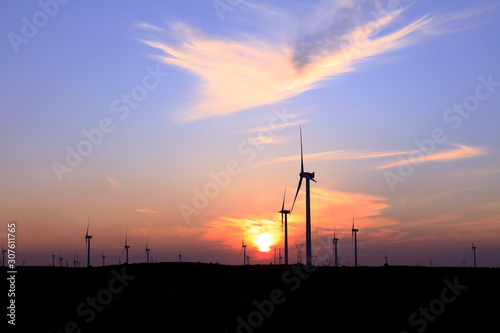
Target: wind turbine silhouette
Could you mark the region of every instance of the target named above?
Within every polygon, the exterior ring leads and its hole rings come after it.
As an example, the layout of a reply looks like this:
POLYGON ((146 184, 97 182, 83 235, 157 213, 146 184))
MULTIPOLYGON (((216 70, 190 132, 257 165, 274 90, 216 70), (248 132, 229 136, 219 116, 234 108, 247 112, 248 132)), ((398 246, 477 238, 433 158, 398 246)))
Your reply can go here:
POLYGON ((55 255, 53 250, 52 255, 53 267, 55 267, 55 255))
POLYGON ((478 247, 474 246, 474 241, 472 241, 472 251, 474 264, 474 268, 476 268, 476 248, 478 247))
POLYGON ((304 169, 303 157, 302 136, 301 126, 300 128, 300 134, 301 156, 301 171, 299 174, 300 177, 294 201, 290 212, 292 211, 298 194, 299 193, 302 181, 305 177, 306 181, 306 263, 307 267, 312 267, 312 260, 311 237, 311 223, 310 200, 310 180, 317 182, 314 179, 316 173, 305 172, 304 169))
POLYGON ((352 231, 352 241, 354 238, 354 245, 355 263, 355 267, 357 267, 358 266, 357 261, 357 233, 359 230, 354 228, 354 213, 353 216, 352 231))
POLYGON ((105 264, 105 259, 104 250, 101 255, 102 259, 102 265, 104 268, 105 264))
POLYGON ((90 241, 92 237, 92 236, 88 234, 89 228, 89 226, 90 218, 89 218, 86 235, 85 236, 87 251, 87 267, 90 267, 90 241))
POLYGON ((122 252, 122 256, 125 251, 126 253, 126 264, 130 263, 129 262, 128 259, 129 255, 129 251, 130 245, 129 246, 127 242, 128 236, 126 231, 126 237, 125 241, 124 250, 122 252))
POLYGON ((60 267, 62 267, 63 257, 62 256, 62 252, 59 257, 60 265, 60 267))
POLYGON ((179 262, 182 262, 181 257, 182 259, 182 255, 179 251, 179 262))
POLYGON ((285 186, 284 195, 283 199, 282 208, 280 212, 278 213, 281 213, 282 225, 282 233, 283 231, 283 224, 284 226, 284 239, 285 265, 288 265, 288 244, 287 223, 287 217, 289 213, 290 215, 290 210, 285 210, 284 208, 286 193, 286 183, 285 186))
POLYGON ((3 242, 2 245, 2 266, 5 266, 5 253, 8 251, 3 248, 3 242))
POLYGON ((150 249, 148 247, 148 240, 147 238, 146 246, 145 250, 147 258, 147 263, 149 263, 149 255, 150 249))
POLYGON ((246 263, 246 249, 247 245, 245 244, 244 243, 244 239, 242 234, 242 249, 240 251, 240 258, 241 256, 241 252, 243 252, 243 265, 247 264, 246 263))
POLYGON ((333 245, 334 249, 334 253, 335 267, 338 267, 338 262, 337 249, 337 245, 339 240, 336 236, 335 230, 334 228, 334 233, 333 238, 331 238, 333 245))

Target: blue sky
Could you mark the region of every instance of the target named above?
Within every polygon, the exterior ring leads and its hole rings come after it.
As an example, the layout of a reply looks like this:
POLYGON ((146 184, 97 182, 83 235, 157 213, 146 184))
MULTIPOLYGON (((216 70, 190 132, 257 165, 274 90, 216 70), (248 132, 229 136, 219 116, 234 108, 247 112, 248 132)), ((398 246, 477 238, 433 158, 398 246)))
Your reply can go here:
MULTIPOLYGON (((499 44, 499 9, 496 1, 314 1, 310 2, 218 1, 164 2, 110 1, 91 4, 71 1, 64 4, 54 1, 4 2, 0 11, 1 53, 0 69, 1 119, 1 217, 4 222, 18 221, 26 260, 35 264, 47 263, 53 250, 69 256, 83 252, 83 235, 90 215, 96 259, 100 251, 110 252, 109 263, 118 262, 126 231, 132 244, 131 259, 143 262, 145 239, 149 237, 153 259, 174 261, 181 250, 185 259, 237 264, 242 233, 256 262, 269 262, 272 252, 259 252, 257 241, 262 233, 271 235, 273 249, 281 247, 279 213, 285 182, 288 190, 287 202, 293 199, 299 171, 299 125, 303 131, 306 169, 317 172, 312 194, 314 242, 313 249, 325 264, 329 260, 326 243, 335 228, 340 235, 339 247, 346 264, 353 261, 350 230, 354 211, 358 229, 360 264, 381 265, 386 251, 394 264, 423 264, 432 259, 438 265, 471 264, 471 239, 477 244, 479 265, 498 266, 498 225, 500 221, 498 132, 500 97, 499 44), (73 151, 89 149, 74 168, 67 163, 68 148, 73 151), (198 189, 201 193, 215 183, 213 195, 195 204, 198 189), (228 182, 217 183, 212 175, 229 174, 228 182), (84 132, 93 133, 96 144, 89 144, 84 132), (433 146, 416 144, 433 140, 433 146)), ((299 194, 297 211, 291 218, 290 244, 304 241, 304 193, 299 194)))

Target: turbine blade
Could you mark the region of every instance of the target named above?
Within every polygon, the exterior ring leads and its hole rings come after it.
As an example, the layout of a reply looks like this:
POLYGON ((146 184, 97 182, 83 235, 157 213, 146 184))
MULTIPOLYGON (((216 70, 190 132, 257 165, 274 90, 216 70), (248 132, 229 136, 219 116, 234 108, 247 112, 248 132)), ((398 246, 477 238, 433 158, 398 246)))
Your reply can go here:
POLYGON ((286 184, 285 187, 284 194, 282 206, 282 212, 284 209, 285 200, 286 194, 286 184))
POLYGON ((296 193, 290 213, 293 211, 294 205, 296 201, 296 199, 300 190, 301 185, 303 177, 300 177, 300 178, 297 189, 296 193))
POLYGON ((300 128, 300 137, 301 153, 301 173, 305 172, 304 171, 303 158, 303 153, 302 140, 302 136, 301 125, 300 128))

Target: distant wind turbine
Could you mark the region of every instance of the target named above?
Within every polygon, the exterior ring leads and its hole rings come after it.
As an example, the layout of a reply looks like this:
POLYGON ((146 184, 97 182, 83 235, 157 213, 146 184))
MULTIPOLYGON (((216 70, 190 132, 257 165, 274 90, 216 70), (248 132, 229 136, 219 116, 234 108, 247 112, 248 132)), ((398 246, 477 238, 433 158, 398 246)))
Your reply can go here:
POLYGON ((335 229, 334 232, 333 238, 331 238, 333 244, 334 250, 334 257, 335 267, 338 267, 338 262, 337 249, 337 245, 339 240, 336 236, 335 229))
POLYGON ((60 265, 61 268, 62 266, 63 260, 62 253, 61 253, 59 257, 60 265))
POLYGON ((353 215, 352 232, 352 238, 354 241, 354 245, 355 263, 355 267, 359 266, 358 265, 357 256, 357 233, 359 230, 354 228, 354 215, 353 215))
POLYGON ((127 241, 128 239, 128 235, 126 231, 126 237, 124 246, 124 250, 122 252, 122 256, 125 251, 126 253, 126 262, 124 263, 128 264, 129 262, 129 252, 130 244, 129 246, 127 241))
POLYGON ((179 251, 179 262, 183 262, 182 261, 181 257, 182 259, 182 255, 179 251))
POLYGON ((3 242, 2 245, 2 266, 5 266, 5 253, 8 251, 3 248, 3 242))
POLYGON ((149 263, 149 255, 150 249, 148 247, 148 240, 147 238, 146 246, 145 250, 147 258, 147 263, 149 263))
POLYGON ((87 251, 87 267, 90 267, 90 241, 92 237, 92 236, 88 234, 89 230, 89 226, 90 218, 89 218, 86 235, 85 236, 87 251))
POLYGON ((472 252, 473 256, 474 268, 476 268, 476 248, 478 247, 474 246, 474 241, 472 241, 472 252))
POLYGON ((105 264, 105 257, 104 250, 101 255, 102 259, 102 265, 104 268, 105 264))
POLYGON ((53 267, 55 267, 55 256, 54 251, 52 251, 52 255, 53 267))
POLYGON ((242 251, 243 253, 243 265, 247 264, 246 263, 246 249, 247 245, 245 244, 244 243, 244 239, 242 234, 242 247, 240 251, 240 258, 241 256, 242 251))
POLYGON ((310 200, 310 180, 317 182, 314 179, 316 173, 305 172, 304 169, 303 157, 302 136, 301 126, 300 128, 300 135, 301 157, 301 171, 298 176, 300 176, 296 194, 291 210, 292 211, 300 189, 302 181, 305 177, 306 181, 306 263, 307 267, 312 267, 312 259, 311 236, 311 223, 310 200))
POLYGON ((285 183, 285 188, 283 200, 282 207, 281 211, 278 213, 281 213, 282 225, 282 232, 283 230, 283 224, 284 226, 284 247, 285 265, 288 265, 288 236, 287 221, 287 217, 289 213, 290 215, 290 210, 286 210, 284 209, 286 193, 286 185, 285 183))

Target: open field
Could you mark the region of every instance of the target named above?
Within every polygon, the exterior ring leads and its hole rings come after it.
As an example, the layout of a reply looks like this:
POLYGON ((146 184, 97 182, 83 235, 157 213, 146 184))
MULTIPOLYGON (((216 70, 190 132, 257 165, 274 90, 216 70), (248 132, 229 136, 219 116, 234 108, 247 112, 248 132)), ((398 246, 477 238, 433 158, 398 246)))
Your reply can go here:
MULTIPOLYGON (((308 270, 303 266, 232 266, 192 263, 157 263, 85 268, 32 267, 19 267, 16 279, 16 331, 57 332, 168 332, 314 332, 323 331, 354 332, 499 332, 500 328, 497 318, 500 308, 500 268, 357 267, 319 267, 308 270)), ((9 289, 4 281, 2 294, 9 289)), ((2 276, 6 275, 3 267, 2 276)))

